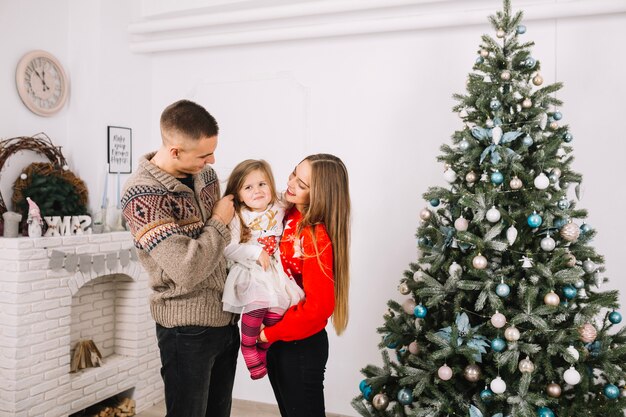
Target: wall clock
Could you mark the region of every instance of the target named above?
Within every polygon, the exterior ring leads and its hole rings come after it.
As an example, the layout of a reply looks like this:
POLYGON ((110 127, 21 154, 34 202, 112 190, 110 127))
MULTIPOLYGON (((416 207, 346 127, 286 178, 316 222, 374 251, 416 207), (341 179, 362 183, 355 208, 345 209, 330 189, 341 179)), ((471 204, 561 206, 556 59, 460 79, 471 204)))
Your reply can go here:
POLYGON ((19 60, 16 70, 16 83, 19 96, 28 109, 34 113, 41 116, 51 116, 61 110, 66 102, 68 96, 69 88, 68 78, 59 61, 52 55, 46 51, 36 50, 27 53, 19 60))

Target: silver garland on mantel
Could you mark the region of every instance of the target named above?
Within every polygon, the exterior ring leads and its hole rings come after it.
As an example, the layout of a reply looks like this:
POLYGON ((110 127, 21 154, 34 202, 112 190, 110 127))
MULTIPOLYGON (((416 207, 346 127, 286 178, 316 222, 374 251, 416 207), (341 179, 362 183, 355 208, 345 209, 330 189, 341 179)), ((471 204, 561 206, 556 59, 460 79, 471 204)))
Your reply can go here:
POLYGON ((67 253, 60 251, 52 250, 49 260, 49 268, 54 271, 58 271, 64 269, 71 274, 75 273, 77 269, 84 274, 88 273, 92 270, 98 274, 104 274, 105 268, 110 271, 115 271, 120 264, 124 268, 128 266, 131 260, 136 262, 138 259, 136 249, 133 247, 128 249, 122 249, 114 252, 93 254, 79 254, 81 255, 67 253))

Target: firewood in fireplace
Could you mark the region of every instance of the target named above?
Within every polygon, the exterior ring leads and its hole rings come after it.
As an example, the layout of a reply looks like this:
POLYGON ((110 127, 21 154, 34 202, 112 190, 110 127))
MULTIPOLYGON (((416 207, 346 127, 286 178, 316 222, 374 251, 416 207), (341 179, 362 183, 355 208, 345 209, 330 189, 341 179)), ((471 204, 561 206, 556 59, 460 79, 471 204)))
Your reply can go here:
POLYGON ((80 340, 75 346, 74 354, 70 366, 70 372, 73 373, 81 369, 92 367, 97 367, 101 366, 102 356, 100 352, 93 341, 94 340, 80 340))

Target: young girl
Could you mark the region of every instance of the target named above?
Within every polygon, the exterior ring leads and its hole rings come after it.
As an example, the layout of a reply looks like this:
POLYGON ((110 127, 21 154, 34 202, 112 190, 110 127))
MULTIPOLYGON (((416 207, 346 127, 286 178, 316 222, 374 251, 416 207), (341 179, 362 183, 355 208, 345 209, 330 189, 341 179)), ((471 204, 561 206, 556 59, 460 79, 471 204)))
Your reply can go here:
POLYGON ((286 213, 284 231, 280 243, 281 259, 286 272, 297 280, 304 290, 305 298, 286 312, 283 319, 275 325, 264 328, 259 337, 262 342, 273 342, 267 354, 269 377, 282 417, 325 417, 323 384, 325 369, 328 357, 328 340, 325 328, 330 315, 338 335, 346 329, 348 318, 349 258, 350 230, 350 203, 348 173, 342 161, 334 155, 326 154, 309 155, 298 164, 289 178, 284 200, 294 205, 286 213))
POLYGON ((267 372, 265 356, 269 343, 256 343, 262 325, 272 325, 279 321, 287 308, 298 303, 302 298, 304 293, 294 280, 286 275, 281 265, 278 248, 278 244, 283 228, 284 208, 278 200, 273 176, 269 164, 262 160, 245 160, 236 166, 229 178, 225 194, 234 194, 235 217, 229 226, 232 238, 231 242, 225 249, 225 257, 233 262, 226 281, 223 297, 224 311, 242 314, 241 337, 241 350, 252 379, 262 378, 267 372))

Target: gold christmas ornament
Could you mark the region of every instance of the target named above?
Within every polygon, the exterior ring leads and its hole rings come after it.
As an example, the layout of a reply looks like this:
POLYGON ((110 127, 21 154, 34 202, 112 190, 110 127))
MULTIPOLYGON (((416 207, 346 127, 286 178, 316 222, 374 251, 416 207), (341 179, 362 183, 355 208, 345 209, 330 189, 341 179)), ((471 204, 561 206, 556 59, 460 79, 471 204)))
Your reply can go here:
POLYGON ((490 53, 486 50, 482 49, 480 51, 480 56, 484 58, 486 58, 489 54, 490 53))
POLYGON ((432 215, 431 211, 425 208, 420 211, 420 218, 425 221, 429 220, 430 219, 432 215))
POLYGON ((522 188, 523 184, 521 180, 516 176, 514 176, 511 180, 509 184, 511 189, 516 190, 518 190, 522 188))
POLYGON ((503 71, 500 76, 501 79, 505 81, 506 81, 510 80, 511 76, 511 73, 508 71, 503 71))
POLYGON ((478 381, 481 377, 482 376, 482 372, 479 366, 475 364, 470 364, 465 367, 464 372, 464 376, 466 380, 470 382, 474 382, 478 381))
POLYGON ((379 393, 374 396, 372 400, 372 404, 375 409, 381 411, 385 410, 388 407, 389 403, 389 397, 385 394, 383 393, 379 393))
POLYGON ((565 255, 567 259, 567 261, 566 265, 569 267, 574 267, 576 264, 577 260, 575 256, 571 253, 569 253, 565 255))
POLYGON ((554 291, 551 291, 545 295, 544 298, 544 303, 547 305, 554 306, 558 306, 560 302, 560 298, 559 297, 554 291))
POLYGON ((554 130, 558 129, 559 126, 557 121, 553 121, 550 123, 550 127, 553 131, 554 130))
POLYGON ((506 340, 511 341, 516 341, 520 339, 520 333, 518 329, 514 326, 510 326, 505 330, 504 335, 506 340))
POLYGON ((466 182, 471 183, 469 184, 476 182, 478 178, 477 174, 473 171, 469 171, 466 175, 465 178, 466 182))
POLYGON ((531 373, 535 370, 535 366, 533 362, 527 357, 526 358, 520 361, 518 365, 518 369, 523 373, 531 373))
POLYGON ((479 253, 479 254, 472 259, 472 264, 474 268, 479 269, 484 269, 487 267, 488 263, 487 259, 479 253))
POLYGON ((547 385, 546 390, 547 395, 553 398, 559 398, 561 395, 562 390, 560 385, 555 383, 551 383, 547 385))
POLYGON ((539 86, 542 85, 544 80, 543 79, 538 73, 533 79, 532 81, 535 86, 539 86))
POLYGON ((505 35, 506 34, 504 30, 502 29, 498 29, 496 33, 496 36, 499 38, 503 38, 505 35))
POLYGON ((528 108, 532 107, 532 101, 528 98, 527 98, 523 100, 522 105, 523 108, 528 108))
POLYGON ((562 227, 560 231, 560 236, 564 239, 570 242, 575 242, 578 238, 580 234, 580 230, 578 226, 574 223, 573 222, 569 222, 562 227))
POLYGON ((590 323, 586 323, 581 326, 578 329, 580 340, 586 343, 590 343, 594 342, 597 336, 597 331, 595 327, 590 323))

